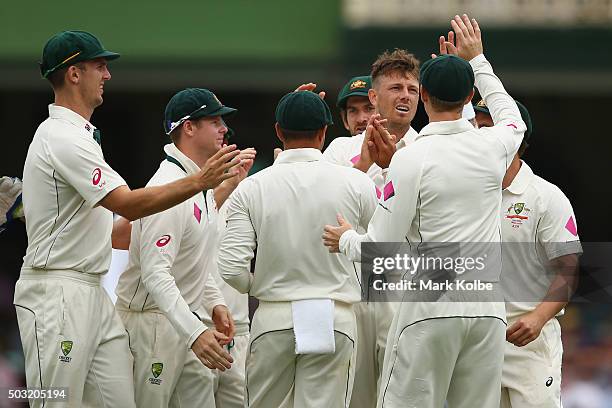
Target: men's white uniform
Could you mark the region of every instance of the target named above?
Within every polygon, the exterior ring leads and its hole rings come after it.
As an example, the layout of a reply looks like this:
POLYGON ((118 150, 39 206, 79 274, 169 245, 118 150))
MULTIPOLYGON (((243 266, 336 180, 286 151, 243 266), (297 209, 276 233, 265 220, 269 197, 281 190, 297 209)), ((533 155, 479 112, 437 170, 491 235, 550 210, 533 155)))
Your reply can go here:
MULTIPOLYGON (((69 406, 133 406, 132 357, 129 351, 127 334, 108 296, 100 284, 100 276, 108 271, 111 258, 111 236, 113 217, 111 212, 97 205, 107 194, 126 183, 105 161, 100 145, 93 139, 95 126, 72 110, 52 104, 49 108, 49 118, 39 126, 30 145, 24 167, 23 200, 27 221, 28 245, 20 277, 16 285, 14 301, 25 357, 27 386, 41 388, 68 387, 69 406)), ((46 401, 40 399, 29 402, 35 407, 46 405, 46 401)))
MULTIPOLYGON (((383 196, 364 236, 350 229, 340 238, 340 250, 354 260, 360 259, 360 242, 459 243, 480 242, 497 244, 500 240, 500 223, 501 185, 505 172, 520 144, 525 128, 516 105, 492 70, 483 54, 469 61, 475 74, 475 84, 489 107, 496 126, 477 130, 465 119, 430 123, 422 129, 416 141, 408 148, 396 152, 393 156, 383 196)), ((499 403, 505 329, 505 315, 503 302, 459 302, 460 295, 449 291, 437 302, 402 302, 389 330, 389 341, 385 357, 378 405, 386 407, 403 407, 408 404, 420 407, 442 407, 446 397, 450 407, 493 407, 499 403)), ((493 268, 485 279, 491 282, 498 281, 500 270, 493 268)))
MULTIPOLYGON (((220 276, 218 270, 218 256, 212 257, 208 256, 206 269, 210 268, 210 273, 223 296, 234 321, 236 330, 233 342, 225 346, 234 360, 230 369, 225 371, 213 370, 215 403, 217 408, 244 408, 245 392, 245 379, 246 361, 249 339, 249 302, 248 295, 240 293, 225 282, 220 276)), ((225 231, 227 210, 229 199, 220 207, 217 225, 220 233, 215 250, 215 255, 218 255, 219 244, 225 231)), ((210 316, 204 308, 196 312, 203 320, 206 325, 210 327, 215 326, 210 316)))
MULTIPOLYGON (((576 220, 570 202, 558 187, 535 175, 526 163, 522 162, 520 169, 511 184, 504 190, 501 210, 502 238, 504 243, 502 283, 510 289, 506 303, 508 325, 512 324, 526 313, 533 311, 548 292, 553 276, 547 268, 550 260, 564 255, 581 253, 582 249, 579 241, 576 220)), ((562 346, 559 322, 554 318, 545 324, 537 339, 520 348, 506 341, 502 381, 502 407, 526 408, 535 407, 561 407, 560 386, 561 382, 562 346)), ((564 314, 562 310, 557 316, 564 314)))
MULTIPOLYGON (((361 302, 354 305, 357 325, 358 337, 356 356, 354 387, 350 407, 375 407, 389 329, 397 304, 393 302, 361 302)), ((340 137, 333 140, 323 154, 325 160, 339 165, 351 167, 358 161, 366 132, 362 133, 351 137, 340 137)), ((386 172, 375 163, 368 169, 367 174, 376 184, 377 195, 380 196, 384 186, 386 172)), ((419 134, 412 127, 396 145, 397 151, 413 142, 419 134)), ((358 262, 354 264, 361 279, 361 266, 358 262)), ((357 232, 366 232, 362 228, 357 232)))
MULTIPOLYGON (((224 304, 224 300, 206 266, 209 252, 213 252, 218 239, 217 214, 212 189, 205 194, 199 194, 163 212, 140 219, 133 223, 130 246, 130 257, 128 267, 118 280, 116 307, 130 336, 130 347, 134 356, 134 379, 137 405, 145 407, 188 406, 214 406, 211 370, 204 365, 191 350, 192 343, 208 328, 193 312, 199 308, 204 298, 209 313, 217 305, 224 304)), ((161 163, 159 168, 147 185, 162 185, 198 172, 200 168, 173 144, 168 144, 164 148, 168 158, 161 163)))
POLYGON ((219 256, 219 273, 228 283, 243 293, 247 292, 261 300, 253 319, 247 362, 247 407, 347 407, 350 399, 354 371, 355 319, 351 304, 360 301, 359 279, 353 266, 345 257, 329 253, 321 242, 322 226, 335 220, 338 211, 356 225, 366 226, 377 203, 374 185, 364 173, 322 161, 321 151, 305 148, 287 150, 281 153, 272 166, 244 180, 233 193, 229 207, 227 231, 221 245, 219 256), (334 303, 333 323, 335 350, 333 354, 296 354, 296 339, 294 335, 294 302, 305 299, 331 299, 334 303), (257 244, 257 255, 254 275, 250 273, 250 262, 257 244))

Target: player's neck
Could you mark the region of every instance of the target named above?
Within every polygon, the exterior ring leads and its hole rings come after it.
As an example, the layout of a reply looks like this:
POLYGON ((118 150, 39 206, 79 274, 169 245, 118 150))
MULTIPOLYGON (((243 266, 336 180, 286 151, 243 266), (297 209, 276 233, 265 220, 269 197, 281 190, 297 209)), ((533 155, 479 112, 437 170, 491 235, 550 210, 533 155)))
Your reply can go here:
POLYGON ((462 118, 461 112, 454 112, 449 111, 443 112, 437 112, 432 110, 429 112, 427 112, 429 117, 429 123, 447 121, 454 121, 462 118))
POLYGON ((502 189, 506 189, 512 183, 519 171, 522 163, 517 153, 513 159, 509 167, 506 172, 502 182, 502 189))
POLYGON ((87 107, 86 105, 79 96, 66 92, 57 92, 55 95, 55 105, 64 107, 73 111, 81 116, 88 121, 90 121, 94 108, 87 107))
POLYGON ((398 141, 402 139, 409 130, 411 126, 409 122, 407 125, 401 124, 403 125, 400 125, 389 123, 386 129, 390 132, 389 133, 396 136, 396 141, 398 141))
POLYGON ((321 144, 319 138, 310 138, 308 139, 299 139, 285 140, 283 144, 284 144, 284 150, 294 149, 311 148, 321 150, 321 144))

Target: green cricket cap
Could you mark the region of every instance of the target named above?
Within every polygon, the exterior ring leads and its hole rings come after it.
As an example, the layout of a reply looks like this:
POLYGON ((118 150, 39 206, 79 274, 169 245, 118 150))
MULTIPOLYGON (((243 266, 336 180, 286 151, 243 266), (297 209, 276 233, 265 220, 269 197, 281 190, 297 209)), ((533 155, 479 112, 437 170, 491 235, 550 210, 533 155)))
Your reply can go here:
POLYGON ((357 96, 368 97, 368 92, 372 85, 371 76, 357 76, 350 79, 344 86, 341 90, 338 96, 337 102, 336 106, 342 109, 346 109, 346 104, 349 97, 353 96, 357 96))
MULTIPOLYGON (((520 102, 516 100, 515 101, 520 112, 521 117, 526 126, 527 129, 524 135, 524 141, 526 141, 531 137, 533 130, 533 124, 529 112, 525 106, 520 102)), ((482 98, 474 107, 475 112, 481 112, 486 114, 490 116, 491 115, 488 107, 482 98)))
POLYGON ((449 54, 445 54, 429 60, 422 65, 420 69, 420 77, 421 85, 427 90, 429 94, 445 102, 459 102, 465 99, 473 89, 474 85, 474 73, 469 63, 463 59, 454 55, 449 54))
POLYGON ((121 54, 106 50, 98 39, 93 35, 84 31, 63 31, 51 37, 44 46, 40 67, 41 74, 45 79, 52 73, 58 70, 76 64, 74 63, 100 58, 104 58, 108 60, 113 60, 119 58, 121 54))
POLYGON ((275 114, 276 120, 280 127, 285 130, 302 131, 308 131, 317 130, 333 123, 331 112, 327 103, 316 94, 310 91, 296 91, 289 93, 282 97, 277 106, 275 114))
POLYGON ((223 105, 213 92, 206 89, 198 88, 187 88, 177 93, 171 98, 166 107, 164 117, 164 129, 167 135, 169 134, 187 120, 210 116, 225 116, 233 113, 237 111, 236 109, 223 105))

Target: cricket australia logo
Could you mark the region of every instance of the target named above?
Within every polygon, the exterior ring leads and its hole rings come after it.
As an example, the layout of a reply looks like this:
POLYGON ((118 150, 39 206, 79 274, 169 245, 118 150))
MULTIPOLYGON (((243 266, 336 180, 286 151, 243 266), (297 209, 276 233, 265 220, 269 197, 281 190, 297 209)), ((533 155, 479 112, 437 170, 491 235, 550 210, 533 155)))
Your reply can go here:
POLYGON ((532 209, 528 208, 524 202, 519 202, 510 205, 507 209, 506 213, 505 218, 509 220, 513 228, 519 228, 524 222, 528 220, 531 210, 532 209))
POLYGON ((72 358, 68 356, 70 353, 72 349, 73 345, 73 341, 61 341, 60 346, 63 355, 60 355, 59 358, 60 361, 68 363, 70 362, 72 358))
POLYGON ((152 363, 151 370, 153 377, 149 378, 149 383, 157 385, 161 385, 162 381, 162 379, 158 378, 162 373, 163 369, 163 363, 160 362, 152 363))

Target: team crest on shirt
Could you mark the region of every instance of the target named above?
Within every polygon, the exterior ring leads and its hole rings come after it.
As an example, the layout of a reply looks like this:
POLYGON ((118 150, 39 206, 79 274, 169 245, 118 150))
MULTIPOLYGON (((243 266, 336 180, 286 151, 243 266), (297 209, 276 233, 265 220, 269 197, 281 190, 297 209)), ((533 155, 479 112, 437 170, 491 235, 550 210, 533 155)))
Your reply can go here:
POLYGON ((524 202, 519 202, 512 204, 508 207, 506 212, 505 219, 509 220, 513 228, 519 228, 524 222, 528 220, 531 210, 532 209, 528 208, 524 202))
POLYGON ((70 353, 72 349, 73 345, 73 341, 61 341, 60 344, 60 348, 62 352, 63 355, 59 355, 59 360, 66 363, 70 363, 70 362, 72 358, 68 356, 70 353))
POLYGON ((157 363, 152 363, 151 370, 153 377, 149 378, 149 382, 152 384, 157 385, 161 385, 162 381, 162 379, 158 378, 162 374, 163 368, 163 363, 159 362, 155 362, 157 363))

